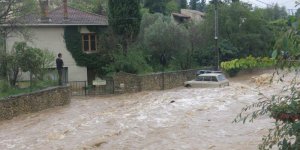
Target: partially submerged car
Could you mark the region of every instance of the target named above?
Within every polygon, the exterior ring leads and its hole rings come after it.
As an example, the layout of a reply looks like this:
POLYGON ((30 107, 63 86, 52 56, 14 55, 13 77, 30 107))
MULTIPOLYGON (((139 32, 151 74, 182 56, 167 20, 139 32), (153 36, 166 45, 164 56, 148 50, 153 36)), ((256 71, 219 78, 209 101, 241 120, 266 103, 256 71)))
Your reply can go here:
POLYGON ((229 86, 229 82, 223 74, 219 73, 208 73, 204 74, 198 75, 196 79, 189 81, 184 82, 184 86, 187 87, 220 87, 229 86))
POLYGON ((202 74, 213 73, 222 73, 222 71, 212 70, 198 70, 196 73, 197 76, 202 74))

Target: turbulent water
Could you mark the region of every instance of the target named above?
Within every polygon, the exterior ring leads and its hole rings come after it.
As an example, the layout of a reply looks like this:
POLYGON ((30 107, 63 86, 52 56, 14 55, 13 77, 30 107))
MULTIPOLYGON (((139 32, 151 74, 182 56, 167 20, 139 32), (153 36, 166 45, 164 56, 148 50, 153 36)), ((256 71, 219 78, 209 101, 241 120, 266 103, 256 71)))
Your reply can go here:
POLYGON ((93 149, 116 150, 175 150, 179 149, 194 150, 255 150, 260 142, 262 137, 272 125, 273 120, 266 117, 258 119, 252 123, 245 124, 232 122, 243 106, 256 102, 259 97, 258 92, 260 90, 270 95, 279 91, 282 83, 274 83, 271 85, 265 85, 258 88, 248 80, 238 79, 231 82, 229 87, 208 89, 202 88, 187 89, 183 87, 171 90, 142 92, 135 94, 127 94, 119 96, 105 97, 89 97, 73 98, 69 106, 55 108, 35 113, 20 116, 10 120, 0 122, 0 150, 11 149, 34 149, 53 150, 93 149))

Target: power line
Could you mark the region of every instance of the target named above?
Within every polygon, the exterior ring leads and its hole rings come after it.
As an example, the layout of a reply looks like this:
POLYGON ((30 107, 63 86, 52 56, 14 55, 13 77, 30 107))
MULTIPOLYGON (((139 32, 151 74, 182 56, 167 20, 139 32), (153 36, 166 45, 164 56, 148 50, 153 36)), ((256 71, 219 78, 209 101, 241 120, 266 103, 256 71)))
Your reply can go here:
POLYGON ((254 6, 252 7, 257 7, 261 8, 265 6, 264 5, 260 3, 254 2, 256 1, 251 1, 247 0, 247 4, 248 3, 252 5, 254 6))
POLYGON ((269 4, 260 0, 256 0, 256 1, 264 4, 268 6, 268 7, 272 7, 274 5, 270 4, 269 4))
POLYGON ((256 6, 261 8, 262 7, 266 7, 264 5, 260 3, 256 3, 252 2, 252 4, 256 6))
POLYGON ((278 3, 278 2, 276 3, 280 4, 284 4, 288 2, 295 1, 293 0, 286 0, 286 1, 278 3))

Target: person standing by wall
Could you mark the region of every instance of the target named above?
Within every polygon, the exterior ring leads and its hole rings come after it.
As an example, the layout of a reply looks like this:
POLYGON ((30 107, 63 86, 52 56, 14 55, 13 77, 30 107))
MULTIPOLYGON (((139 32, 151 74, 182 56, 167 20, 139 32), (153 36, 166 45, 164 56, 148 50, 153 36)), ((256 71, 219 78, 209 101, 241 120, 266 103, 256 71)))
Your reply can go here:
POLYGON ((60 53, 59 52, 58 57, 56 60, 56 66, 58 73, 58 83, 59 85, 63 85, 62 78, 63 68, 64 64, 62 58, 62 54, 60 53))

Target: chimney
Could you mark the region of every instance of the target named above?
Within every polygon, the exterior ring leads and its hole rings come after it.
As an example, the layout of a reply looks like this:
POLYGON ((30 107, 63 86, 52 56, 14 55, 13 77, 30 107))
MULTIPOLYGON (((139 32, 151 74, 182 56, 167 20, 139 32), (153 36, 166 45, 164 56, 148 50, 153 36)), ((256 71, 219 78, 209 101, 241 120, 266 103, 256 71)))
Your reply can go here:
POLYGON ((67 0, 63 0, 63 4, 64 14, 64 19, 65 21, 68 20, 68 11, 67 0))
POLYGON ((49 9, 48 0, 40 0, 41 14, 41 21, 42 23, 46 23, 50 21, 49 16, 49 9))

